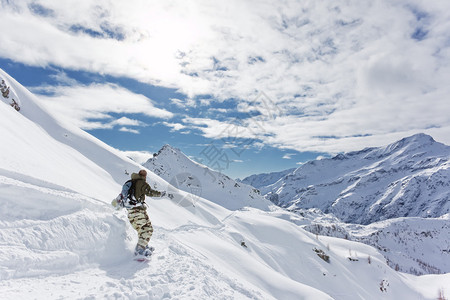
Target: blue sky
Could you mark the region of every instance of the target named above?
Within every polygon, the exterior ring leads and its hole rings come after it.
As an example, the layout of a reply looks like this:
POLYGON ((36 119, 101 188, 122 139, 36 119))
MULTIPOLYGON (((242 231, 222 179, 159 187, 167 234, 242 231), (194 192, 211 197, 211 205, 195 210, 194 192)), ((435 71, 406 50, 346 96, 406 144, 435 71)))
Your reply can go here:
POLYGON ((126 150, 154 152, 167 143, 179 148, 193 159, 206 159, 204 150, 220 149, 220 155, 229 162, 223 172, 233 177, 241 177, 255 173, 282 170, 314 158, 367 147, 384 145, 419 132, 430 134, 438 141, 450 144, 450 87, 448 80, 450 72, 450 3, 445 0, 432 1, 412 0, 363 2, 359 1, 241 1, 211 2, 206 0, 186 1, 175 0, 153 1, 131 0, 125 4, 114 1, 71 0, 63 1, 39 0, 5 1, 0 2, 0 26, 3 30, 0 46, 0 66, 39 97, 52 113, 86 130, 115 148, 126 150))
MULTIPOLYGON (((292 151, 288 149, 281 149, 261 144, 261 140, 254 138, 244 138, 231 134, 220 136, 216 139, 203 137, 200 130, 174 130, 170 126, 164 125, 165 121, 155 117, 151 117, 138 113, 111 113, 111 117, 117 119, 125 117, 147 124, 143 126, 129 126, 130 130, 134 130, 138 132, 121 131, 122 126, 85 130, 117 149, 124 151, 141 151, 146 152, 150 155, 156 152, 165 144, 169 144, 180 149, 192 159, 219 170, 234 178, 241 178, 253 174, 266 172, 279 171, 298 166, 299 163, 314 159, 326 153, 292 151), (230 148, 229 140, 235 141, 236 147, 230 148)), ((38 95, 52 97, 53 93, 42 87, 55 86, 67 84, 61 81, 58 76, 62 73, 81 84, 88 85, 95 83, 114 83, 135 93, 144 95, 155 102, 159 108, 167 109, 175 114, 170 120, 174 122, 181 121, 187 110, 174 104, 168 99, 184 99, 185 95, 179 93, 174 89, 154 86, 142 83, 129 78, 120 78, 79 71, 63 70, 54 66, 45 68, 28 66, 6 59, 0 59, 0 67, 20 82, 38 95)), ((233 100, 228 100, 208 107, 231 111, 222 113, 220 118, 224 120, 230 120, 230 128, 233 128, 232 120, 240 115, 234 112, 237 103, 233 100)), ((207 117, 212 113, 199 108, 191 108, 188 114, 193 117, 207 117)))

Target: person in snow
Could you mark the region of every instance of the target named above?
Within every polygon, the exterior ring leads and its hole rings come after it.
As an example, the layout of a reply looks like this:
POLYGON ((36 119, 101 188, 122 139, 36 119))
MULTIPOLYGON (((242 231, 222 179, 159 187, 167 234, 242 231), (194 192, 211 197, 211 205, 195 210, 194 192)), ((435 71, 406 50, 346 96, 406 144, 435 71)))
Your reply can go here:
POLYGON ((113 200, 112 205, 116 207, 123 207, 127 208, 129 221, 138 234, 138 242, 135 249, 135 255, 150 256, 155 248, 148 246, 150 240, 153 232, 153 228, 147 212, 147 208, 145 202, 145 196, 156 197, 161 197, 165 196, 166 192, 162 192, 152 189, 146 181, 147 174, 146 170, 140 170, 139 173, 131 173, 131 179, 124 184, 122 191, 117 198, 113 200))

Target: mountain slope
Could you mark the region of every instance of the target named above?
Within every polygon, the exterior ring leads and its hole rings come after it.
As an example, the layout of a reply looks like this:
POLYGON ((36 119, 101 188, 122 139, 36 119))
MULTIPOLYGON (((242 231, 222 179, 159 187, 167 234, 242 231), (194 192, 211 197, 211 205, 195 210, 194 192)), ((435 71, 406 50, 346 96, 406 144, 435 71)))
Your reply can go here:
POLYGON ((369 225, 349 224, 341 222, 337 219, 330 216, 325 216, 316 212, 315 214, 307 211, 301 213, 311 220, 310 222, 300 221, 293 221, 306 230, 315 234, 338 237, 360 242, 370 245, 378 249, 386 259, 388 264, 394 269, 400 271, 418 275, 429 274, 440 274, 450 272, 450 260, 448 259, 450 251, 450 215, 448 214, 438 218, 418 218, 414 217, 404 218, 399 218, 376 222, 369 225))
POLYGON ((210 200, 226 208, 233 210, 240 209, 244 207, 253 207, 266 210, 273 204, 260 195, 256 189, 243 183, 239 183, 227 176, 195 162, 190 159, 178 149, 174 148, 169 145, 165 145, 151 158, 143 165, 150 170, 170 183, 177 188, 196 195, 210 200))
MULTIPOLYGON (((126 211, 114 211, 108 202, 120 191, 120 184, 127 178, 123 170, 133 170, 141 167, 89 135, 55 120, 39 108, 39 99, 26 92, 24 88, 2 73, 3 77, 19 97, 21 111, 17 112, 6 103, 0 102, 1 123, 0 134, 9 142, 0 144, 0 286, 3 299, 35 298, 40 299, 118 298, 137 299, 374 299, 434 299, 441 287, 447 295, 450 277, 446 275, 422 278, 405 276, 388 267, 379 252, 370 246, 331 237, 315 237, 287 219, 294 214, 282 210, 266 211, 254 208, 228 209, 214 202, 227 203, 225 199, 208 200, 198 196, 195 205, 184 206, 167 198, 148 198, 148 210, 155 230, 151 243, 157 250, 149 263, 138 263, 132 260, 133 250, 137 237, 127 219, 126 211), (371 264, 363 260, 353 261, 348 260, 348 249, 356 251, 361 258, 372 257, 371 264), (319 257, 321 251, 330 257, 328 262, 319 257)), ((159 188, 169 188, 166 181, 150 171, 147 178, 159 188)), ((188 194, 171 187, 183 196, 188 194)))
MULTIPOLYGON (((0 188, 7 189, 12 196, 27 195, 22 201, 12 202, 1 214, 1 230, 0 287, 3 299, 15 299, 19 296, 43 299, 99 297, 113 297, 158 299, 162 298, 231 299, 361 299, 397 299, 403 297, 418 298, 421 294, 409 287, 409 281, 386 265, 381 255, 371 247, 339 239, 322 237, 318 239, 292 223, 260 210, 230 211, 200 198, 195 207, 182 207, 167 199, 149 201, 149 209, 155 228, 152 244, 156 247, 155 255, 147 265, 132 261, 132 251, 136 238, 129 226, 123 211, 112 214, 102 203, 88 197, 40 184, 33 185, 17 180, 2 179, 0 188), (358 253, 361 261, 348 261, 348 249, 358 253), (330 262, 326 262, 316 255, 315 249, 324 251, 330 258, 330 262), (388 290, 380 291, 380 283, 388 290), (366 262, 370 255, 371 263, 366 262)), ((445 276, 439 278, 432 287, 435 292, 449 279, 445 276)), ((3 192, 0 201, 4 204, 5 200, 3 192)))
POLYGON ((0 146, 0 172, 23 174, 69 188, 80 193, 92 195, 97 198, 107 201, 116 194, 120 187, 119 184, 127 180, 127 176, 124 170, 135 170, 140 166, 124 156, 124 155, 83 131, 60 120, 53 118, 39 103, 38 98, 21 86, 12 78, 0 69, 0 76, 10 87, 10 97, 14 97, 20 103, 21 109, 18 113, 4 102, 0 103, 0 131, 3 142, 0 146), (112 160, 116 164, 110 164, 112 160))
POLYGON ((252 175, 247 177, 240 181, 241 182, 245 184, 247 184, 254 187, 258 189, 264 187, 271 185, 275 183, 283 177, 291 173, 295 170, 295 168, 291 168, 283 171, 252 175))
MULTIPOLYGON (((393 268, 414 274, 444 273, 450 271, 450 266, 447 262, 450 236, 448 216, 450 205, 450 172, 449 167, 450 147, 436 142, 429 135, 417 134, 387 146, 338 155, 331 159, 312 161, 302 166, 280 179, 274 184, 260 187, 263 194, 274 202, 307 217, 309 223, 301 222, 302 227, 311 232, 359 241, 378 248, 383 254, 393 268), (312 212, 316 208, 333 216, 326 216, 319 212, 312 212), (351 223, 367 224, 367 226, 357 225, 351 223)), ((253 176, 263 183, 265 174, 253 176)))
POLYGON ((261 192, 278 205, 291 209, 301 209, 318 208, 325 213, 331 213, 344 222, 349 223, 367 224, 386 219, 401 217, 439 217, 450 212, 450 147, 436 142, 429 136, 422 134, 417 134, 387 146, 378 148, 369 148, 361 151, 341 154, 329 159, 311 161, 301 166, 275 183, 261 188, 261 192))

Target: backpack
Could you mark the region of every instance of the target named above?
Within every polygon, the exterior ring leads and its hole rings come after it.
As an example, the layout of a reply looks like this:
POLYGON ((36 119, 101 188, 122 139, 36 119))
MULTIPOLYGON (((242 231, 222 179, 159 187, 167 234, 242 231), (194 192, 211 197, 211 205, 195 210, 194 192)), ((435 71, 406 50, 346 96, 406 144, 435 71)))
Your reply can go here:
POLYGON ((128 203, 133 206, 137 204, 137 200, 134 195, 135 195, 135 191, 136 183, 138 180, 144 180, 142 179, 131 179, 127 181, 126 181, 123 186, 123 190, 124 192, 129 185, 129 187, 127 193, 127 195, 128 203), (128 184, 131 183, 131 185, 128 184))

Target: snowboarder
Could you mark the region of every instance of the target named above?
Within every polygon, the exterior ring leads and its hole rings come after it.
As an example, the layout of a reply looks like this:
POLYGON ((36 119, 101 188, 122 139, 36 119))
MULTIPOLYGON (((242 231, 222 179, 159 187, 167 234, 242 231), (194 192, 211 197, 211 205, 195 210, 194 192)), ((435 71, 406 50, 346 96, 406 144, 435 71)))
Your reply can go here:
POLYGON ((153 232, 153 228, 148 215, 146 211, 147 209, 145 202, 145 196, 156 197, 163 197, 166 193, 165 191, 161 192, 152 189, 146 181, 147 174, 146 170, 140 170, 139 173, 132 173, 131 179, 124 184, 121 194, 119 194, 117 198, 113 200, 112 205, 115 207, 123 207, 127 208, 129 221, 138 234, 138 242, 135 249, 135 256, 142 256, 146 257, 151 255, 154 249, 153 247, 149 247, 148 245, 153 232))

